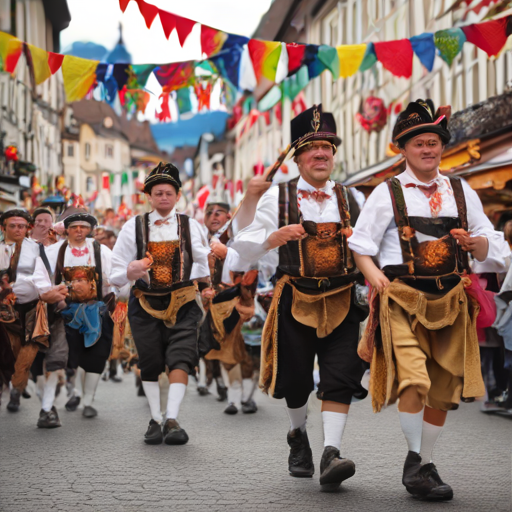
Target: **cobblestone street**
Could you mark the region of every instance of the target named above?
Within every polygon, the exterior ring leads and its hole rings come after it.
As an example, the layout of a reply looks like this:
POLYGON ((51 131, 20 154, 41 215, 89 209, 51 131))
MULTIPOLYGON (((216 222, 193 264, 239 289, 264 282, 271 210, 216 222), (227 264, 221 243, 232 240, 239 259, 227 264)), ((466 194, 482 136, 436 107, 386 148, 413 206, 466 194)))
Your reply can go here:
POLYGON ((343 484, 341 491, 333 494, 319 492, 318 476, 322 445, 320 405, 315 398, 310 406, 309 433, 315 459, 316 473, 313 479, 294 479, 288 475, 286 434, 288 422, 282 403, 259 394, 257 398, 260 408, 257 414, 229 416, 222 413, 225 404, 219 404, 213 395, 200 398, 191 382, 180 415, 180 422, 190 435, 190 443, 184 446, 146 446, 142 440, 150 416, 146 398, 137 397, 132 375, 126 375, 122 384, 101 381, 95 403, 100 415, 94 420, 83 419, 80 410, 74 413, 64 411, 62 396, 58 402, 63 427, 52 431, 35 428, 40 403, 35 395, 24 401, 17 415, 7 412, 5 394, 0 413, 0 511, 5 512, 61 512, 222 511, 394 511, 509 511, 511 506, 511 435, 512 421, 508 418, 481 414, 478 404, 462 404, 459 410, 449 414, 446 428, 434 452, 435 460, 442 478, 453 487, 455 496, 452 502, 440 504, 418 502, 408 495, 401 483, 401 471, 407 450, 394 406, 378 415, 373 414, 369 399, 353 405, 343 440, 342 455, 355 460, 356 475, 343 484))

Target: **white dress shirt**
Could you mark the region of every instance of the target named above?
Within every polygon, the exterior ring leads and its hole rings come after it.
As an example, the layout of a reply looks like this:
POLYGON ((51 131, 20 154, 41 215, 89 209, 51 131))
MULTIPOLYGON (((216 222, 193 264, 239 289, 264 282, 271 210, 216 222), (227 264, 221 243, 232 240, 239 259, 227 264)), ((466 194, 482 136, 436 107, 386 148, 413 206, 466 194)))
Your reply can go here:
MULTIPOLYGON (((269 236, 279 229, 278 221, 279 197, 279 186, 273 186, 262 196, 258 203, 255 217, 252 223, 238 233, 232 246, 240 255, 240 260, 253 264, 257 262, 268 252, 265 243, 269 236)), ((329 180, 323 188, 317 189, 309 184, 300 176, 297 185, 297 199, 300 211, 304 220, 309 220, 317 223, 334 222, 340 222, 339 208, 334 188, 335 182, 329 180), (307 198, 302 196, 301 191, 312 192, 316 190, 323 191, 331 197, 320 203, 311 197, 307 198)), ((278 264, 278 249, 274 249, 268 253, 270 258, 266 258, 267 264, 271 262, 275 270, 278 264)))
MULTIPOLYGON (((110 279, 112 285, 120 288, 128 283, 127 270, 129 263, 137 259, 136 235, 135 223, 136 217, 133 217, 125 223, 114 246, 110 279)), ((190 278, 193 279, 210 276, 207 257, 210 251, 205 234, 199 223, 193 219, 189 219, 193 263, 190 278)), ((169 219, 167 224, 156 225, 155 221, 165 219, 156 211, 152 211, 149 215, 149 241, 156 242, 178 240, 178 225, 176 209, 173 209, 167 218, 169 219)))
MULTIPOLYGON (((348 243, 350 249, 359 254, 378 257, 381 268, 390 265, 403 264, 403 258, 399 240, 398 229, 395 222, 391 197, 388 185, 384 182, 375 188, 367 200, 348 243)), ((503 233, 495 231, 493 225, 485 214, 480 200, 477 194, 465 181, 461 179, 467 207, 468 230, 474 236, 485 236, 489 243, 487 258, 484 262, 475 262, 474 272, 503 272, 505 268, 505 260, 510 254, 510 249, 504 239, 503 233)), ((412 183, 417 185, 428 186, 436 182, 442 198, 442 207, 437 217, 458 217, 457 207, 449 179, 439 174, 429 183, 420 182, 410 170, 408 169, 396 177, 401 182, 408 215, 428 218, 432 217, 429 200, 418 187, 405 188, 405 184, 412 183)), ((436 238, 415 232, 419 242, 436 238)))
MULTIPOLYGON (((20 255, 17 268, 16 280, 13 286, 13 291, 16 296, 18 303, 23 304, 39 299, 39 293, 33 282, 32 277, 36 264, 36 260, 39 256, 39 247, 38 243, 31 239, 25 238, 22 243, 20 255)), ((0 267, 3 271, 8 268, 10 264, 11 258, 15 248, 15 243, 0 242, 0 267)))

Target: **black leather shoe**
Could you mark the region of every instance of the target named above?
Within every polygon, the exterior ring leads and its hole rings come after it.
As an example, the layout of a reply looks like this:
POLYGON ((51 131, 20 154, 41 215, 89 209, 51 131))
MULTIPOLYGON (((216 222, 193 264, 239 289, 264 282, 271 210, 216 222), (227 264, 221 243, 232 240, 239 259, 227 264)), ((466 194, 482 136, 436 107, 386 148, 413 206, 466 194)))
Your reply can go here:
POLYGON ((18 412, 20 405, 20 399, 21 393, 16 389, 12 389, 10 393, 10 400, 7 406, 7 410, 11 412, 18 412))
POLYGON ((451 487, 443 482, 440 477, 434 464, 432 462, 421 466, 421 457, 418 453, 409 451, 404 466, 403 483, 409 493, 416 499, 437 501, 438 500, 451 500, 453 497, 453 491, 451 487))
POLYGON ((221 402, 227 400, 227 388, 225 387, 217 386, 217 392, 218 394, 217 401, 221 402))
POLYGON ((310 447, 307 432, 299 428, 288 432, 287 441, 290 447, 290 452, 288 460, 290 475, 294 477, 312 477, 314 473, 314 467, 311 448, 310 447))
POLYGON ((175 419, 167 419, 164 425, 163 432, 164 440, 165 444, 170 445, 183 445, 188 442, 189 438, 185 430, 180 427, 178 423, 175 419))
POLYGON ((71 412, 75 411, 80 403, 81 399, 80 397, 76 396, 72 396, 65 405, 66 410, 71 412))
POLYGON ((151 419, 148 427, 147 431, 144 436, 144 441, 146 444, 153 445, 161 444, 163 440, 162 429, 161 424, 157 423, 155 420, 151 419))
POLYGON ((224 413, 230 415, 234 415, 238 413, 238 408, 232 403, 231 403, 225 408, 224 413))
POLYGON ((51 410, 48 413, 41 409, 37 425, 38 428, 54 428, 61 427, 61 423, 59 418, 55 407, 53 406, 51 410))
POLYGON ((351 477, 355 474, 355 465, 353 461, 340 457, 340 453, 338 449, 332 446, 327 446, 324 450, 321 461, 320 470, 321 471, 320 480, 321 491, 328 492, 333 492, 337 490, 343 481, 351 477))
POLYGON ((28 392, 26 388, 25 388, 22 393, 22 397, 25 399, 30 399, 31 397, 31 396, 28 392))
POLYGON ((204 386, 198 386, 197 390, 200 396, 207 396, 209 393, 208 388, 204 386))
POLYGON ((246 402, 242 402, 242 412, 245 414, 249 414, 257 412, 258 408, 257 405, 254 400, 251 399, 246 402))
POLYGON ((85 406, 83 411, 82 415, 87 418, 93 418, 97 416, 98 414, 96 409, 91 406, 85 406))
POLYGON ((123 380, 122 378, 117 376, 117 375, 110 377, 110 380, 116 383, 120 383, 124 381, 123 380))

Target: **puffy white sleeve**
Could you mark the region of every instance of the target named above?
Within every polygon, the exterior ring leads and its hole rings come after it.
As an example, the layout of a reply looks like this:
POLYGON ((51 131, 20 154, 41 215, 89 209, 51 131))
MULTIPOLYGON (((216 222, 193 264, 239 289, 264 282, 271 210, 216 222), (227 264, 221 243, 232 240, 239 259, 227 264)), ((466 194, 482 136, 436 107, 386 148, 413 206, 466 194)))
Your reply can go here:
POLYGON ((35 268, 34 273, 32 277, 32 281, 34 285, 37 289, 39 294, 40 295, 49 291, 53 286, 53 285, 47 270, 41 257, 39 256, 36 260, 35 268))
POLYGON ((254 264, 260 260, 268 251, 266 248, 265 243, 270 235, 274 232, 278 230, 278 206, 279 188, 275 186, 269 189, 259 200, 253 222, 248 226, 238 232, 231 247, 239 254, 240 259, 250 264, 254 264))
POLYGON ((102 276, 102 289, 103 296, 115 290, 110 284, 110 280, 112 265, 112 251, 106 246, 102 244, 101 247, 101 254, 102 276))
POLYGON ((137 259, 137 251, 135 233, 135 216, 125 223, 121 231, 111 254, 111 261, 109 265, 110 270, 109 281, 110 285, 120 288, 129 283, 127 275, 128 264, 137 259))
POLYGON ((388 187, 386 183, 382 183, 374 190, 368 198, 359 216, 352 235, 348 238, 348 244, 351 250, 361 255, 376 256, 379 252, 383 237, 394 217, 391 198, 388 187))
POLYGON ((189 220, 193 264, 191 272, 191 279, 201 278, 210 276, 210 272, 207 258, 210 251, 209 245, 203 229, 202 229, 200 224, 194 219, 189 220))
POLYGON ((482 204, 478 195, 465 180, 461 180, 466 200, 468 224, 468 229, 473 236, 483 236, 487 238, 489 244, 487 258, 481 262, 474 260, 472 268, 475 273, 494 272, 498 273, 507 271, 507 259, 511 253, 509 246, 504 237, 503 232, 496 231, 488 217, 484 212, 482 204))

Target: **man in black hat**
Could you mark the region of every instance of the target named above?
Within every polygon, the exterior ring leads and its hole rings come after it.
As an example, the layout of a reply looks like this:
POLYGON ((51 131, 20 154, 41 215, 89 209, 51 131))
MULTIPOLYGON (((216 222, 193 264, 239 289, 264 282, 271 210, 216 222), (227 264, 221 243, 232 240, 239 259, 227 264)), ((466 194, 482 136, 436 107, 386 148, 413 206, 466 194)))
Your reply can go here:
POLYGON ((37 260, 44 251, 41 245, 26 236, 32 223, 32 217, 24 210, 14 209, 4 213, 0 220, 5 239, 0 245, 0 266, 2 278, 2 301, 0 318, 11 341, 12 351, 16 361, 11 382, 12 387, 10 401, 6 409, 12 412, 18 412, 20 404, 20 396, 27 385, 30 369, 40 348, 49 349, 47 355, 50 362, 50 371, 58 370, 60 365, 66 365, 67 353, 57 342, 48 348, 48 336, 37 337, 36 328, 46 314, 43 308, 37 308, 40 298, 49 303, 55 303, 65 299, 68 291, 63 287, 49 287, 42 289, 34 282, 33 277, 37 260))
MULTIPOLYGON (((67 239, 52 245, 45 250, 55 285, 65 284, 69 291, 69 296, 66 301, 58 304, 53 314, 64 318, 66 338, 69 346, 68 367, 76 371, 76 387, 73 395, 66 405, 67 411, 75 411, 81 401, 84 405, 83 416, 89 418, 97 417, 97 410, 92 406, 96 390, 111 349, 113 325, 109 312, 115 304, 115 298, 109 283, 112 253, 108 247, 101 245, 89 236, 97 223, 96 218, 81 207, 70 206, 61 215, 64 225, 67 239)), ((42 288, 46 277, 46 287, 50 287, 51 283, 44 274, 44 262, 39 258, 34 278, 42 288)))
POLYGON ((438 171, 443 149, 450 139, 448 128, 449 107, 441 107, 437 112, 431 100, 416 100, 399 115, 393 133, 393 140, 406 160, 406 170, 375 189, 367 200, 349 242, 358 266, 372 286, 370 318, 358 353, 371 364, 370 390, 375 411, 399 398, 398 410, 401 425, 409 450, 404 466, 403 485, 415 498, 430 500, 449 500, 454 496, 451 487, 443 483, 432 461, 432 450, 443 428, 448 410, 458 409, 460 400, 469 401, 485 393, 480 367, 479 350, 475 326, 478 304, 471 297, 469 272, 468 253, 488 272, 502 272, 510 251, 501 233, 496 233, 484 212, 478 196, 464 180, 442 176, 438 171))
POLYGON ((148 400, 152 418, 143 440, 148 444, 158 444, 181 445, 188 441, 188 435, 180 426, 177 419, 181 403, 184 397, 189 375, 194 373, 198 362, 197 347, 198 328, 203 319, 203 312, 198 295, 197 278, 208 279, 209 273, 207 259, 209 249, 200 225, 194 220, 176 212, 176 204, 179 198, 181 185, 178 169, 173 165, 160 163, 145 179, 144 190, 153 208, 151 212, 132 218, 123 226, 114 249, 111 283, 120 288, 131 281, 135 281, 128 304, 128 316, 139 359, 139 365, 143 387, 148 400), (160 406, 160 390, 158 379, 167 366, 169 373, 169 391, 165 423, 160 406))
POLYGON ((285 398, 291 427, 287 437, 290 446, 289 471, 294 477, 311 477, 314 472, 313 458, 306 431, 307 402, 313 387, 313 364, 317 355, 320 369, 320 382, 317 396, 322 400, 322 414, 324 429, 324 451, 320 466, 320 484, 323 491, 335 491, 343 481, 355 474, 355 463, 340 456, 341 440, 352 397, 364 398, 368 392, 360 385, 365 366, 356 353, 359 333, 359 325, 365 314, 354 302, 354 283, 361 276, 355 267, 346 242, 351 233, 347 189, 329 179, 334 167, 334 156, 341 141, 336 134, 336 124, 331 113, 323 113, 320 105, 305 111, 291 121, 294 157, 299 169, 300 177, 272 188, 260 199, 253 223, 238 233, 233 247, 241 257, 256 262, 269 251, 278 249, 279 259, 273 300, 262 337, 260 386, 273 397, 285 398))

